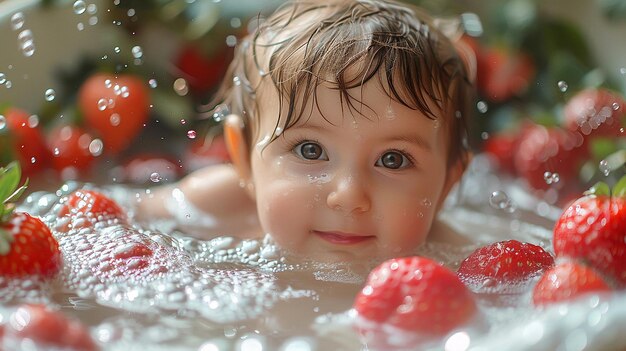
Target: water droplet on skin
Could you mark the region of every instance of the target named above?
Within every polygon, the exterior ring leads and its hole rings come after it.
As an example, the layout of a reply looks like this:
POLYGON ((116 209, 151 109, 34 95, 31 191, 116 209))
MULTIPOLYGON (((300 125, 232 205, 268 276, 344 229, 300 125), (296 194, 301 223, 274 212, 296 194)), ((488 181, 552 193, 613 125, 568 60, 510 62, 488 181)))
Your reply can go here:
POLYGON ((605 160, 601 160, 599 163, 599 170, 606 176, 608 176, 610 174, 611 170, 607 161, 605 160))
POLYGON ((479 112, 482 113, 486 113, 488 111, 488 107, 487 103, 483 101, 479 101, 476 106, 479 112))
POLYGON ((152 88, 156 88, 158 85, 157 80, 155 79, 150 79, 148 82, 150 87, 152 88))
POLYGON ((14 30, 18 30, 22 28, 25 22, 24 16, 22 12, 17 12, 11 16, 11 28, 14 30))
POLYGON ((34 164, 36 163, 36 158, 35 157, 31 157, 31 163, 34 164))
POLYGON ((2 115, 0 115, 0 131, 4 129, 5 128, 7 123, 6 122, 6 118, 2 115))
POLYGON ((233 77, 233 83, 235 86, 239 86, 241 85, 241 81, 239 77, 238 76, 234 76, 236 77, 233 77))
POLYGON ((155 172, 150 175, 150 180, 155 183, 157 183, 161 181, 162 179, 159 173, 155 172))
POLYGON ((616 102, 615 101, 612 105, 612 107, 614 111, 618 111, 620 108, 620 104, 616 102))
POLYGON ((97 103, 98 110, 103 111, 107 108, 108 103, 107 103, 106 99, 102 98, 101 98, 97 103))
POLYGON ((189 130, 187 133, 187 137, 190 139, 195 139, 197 135, 196 131, 192 130, 189 130))
POLYGON ((432 206, 432 201, 430 199, 426 198, 424 198, 422 202, 422 203, 425 207, 429 207, 432 206))
POLYGON ((558 87, 561 92, 565 92, 567 91, 569 86, 568 85, 565 81, 559 81, 557 84, 558 87))
POLYGON ((84 13, 86 11, 86 7, 87 7, 84 1, 82 0, 77 0, 76 2, 75 0, 73 7, 74 13, 79 15, 84 13))
POLYGON ((185 119, 181 119, 180 121, 181 125, 185 125, 186 124, 186 120, 185 119))
POLYGON ((6 75, 4 73, 0 73, 0 85, 5 84, 7 80, 6 77, 6 75))
POLYGON ((115 113, 113 113, 110 117, 110 122, 112 126, 119 126, 120 122, 121 122, 121 118, 119 114, 115 113))
POLYGON ((55 90, 53 89, 47 89, 45 92, 45 100, 48 101, 52 101, 55 99, 56 95, 55 90))
POLYGON ((114 46, 114 52, 116 53, 120 53, 121 51, 120 47, 116 46, 115 48, 114 46))
POLYGON ((134 46, 131 50, 133 57, 138 59, 142 57, 143 55, 142 48, 139 46, 134 46))

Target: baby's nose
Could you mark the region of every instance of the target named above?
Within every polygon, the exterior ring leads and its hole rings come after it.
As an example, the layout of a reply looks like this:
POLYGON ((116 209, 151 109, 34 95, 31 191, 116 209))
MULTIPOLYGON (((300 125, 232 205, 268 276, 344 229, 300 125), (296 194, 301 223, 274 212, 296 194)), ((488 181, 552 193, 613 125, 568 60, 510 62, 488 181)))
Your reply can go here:
POLYGON ((367 185, 365 181, 362 177, 355 176, 349 173, 335 178, 333 184, 333 188, 329 193, 327 197, 327 204, 332 209, 344 212, 346 214, 350 214, 361 213, 369 211, 371 207, 371 201, 367 185))

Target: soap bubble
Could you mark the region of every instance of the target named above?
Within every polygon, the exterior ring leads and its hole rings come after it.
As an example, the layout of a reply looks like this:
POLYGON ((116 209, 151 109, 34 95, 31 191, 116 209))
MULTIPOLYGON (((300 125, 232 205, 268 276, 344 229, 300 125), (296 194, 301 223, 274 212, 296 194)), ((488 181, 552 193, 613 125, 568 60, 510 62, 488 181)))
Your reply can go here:
POLYGON ((45 100, 48 101, 52 101, 55 99, 56 95, 56 93, 54 89, 47 89, 45 92, 45 100))
POLYGON ((78 0, 74 2, 73 9, 75 13, 79 15, 84 13, 85 12, 87 7, 84 1, 82 0, 78 0))
POLYGON ((11 28, 14 30, 18 30, 22 28, 25 22, 24 15, 22 12, 17 12, 11 16, 11 28))

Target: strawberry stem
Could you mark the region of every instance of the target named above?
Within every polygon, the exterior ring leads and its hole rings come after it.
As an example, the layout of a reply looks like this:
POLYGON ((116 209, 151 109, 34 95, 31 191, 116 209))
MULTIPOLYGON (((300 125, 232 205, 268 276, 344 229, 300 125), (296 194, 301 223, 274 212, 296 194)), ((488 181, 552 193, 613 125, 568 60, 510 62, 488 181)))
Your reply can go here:
POLYGON ((614 185, 613 190, 613 196, 620 197, 626 197, 626 175, 625 175, 614 185))

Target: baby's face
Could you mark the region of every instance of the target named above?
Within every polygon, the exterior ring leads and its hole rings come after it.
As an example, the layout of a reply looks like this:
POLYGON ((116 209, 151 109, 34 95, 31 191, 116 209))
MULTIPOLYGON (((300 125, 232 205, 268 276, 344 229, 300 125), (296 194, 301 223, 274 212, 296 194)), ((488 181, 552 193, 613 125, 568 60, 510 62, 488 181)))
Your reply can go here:
POLYGON ((263 114, 259 137, 251 151, 252 178, 260 222, 264 231, 270 234, 279 246, 299 256, 321 261, 332 262, 360 259, 382 259, 411 253, 425 241, 437 212, 451 185, 447 175, 447 147, 445 126, 439 122, 428 119, 419 112, 408 108, 388 98, 373 81, 362 88, 352 89, 351 94, 367 103, 372 109, 362 108, 368 119, 344 105, 343 110, 337 91, 322 87, 318 89, 318 100, 322 113, 314 108, 310 119, 303 118, 294 126, 283 132, 277 140, 267 144, 277 121, 267 116, 277 116, 278 112, 275 106, 261 106, 263 114))

